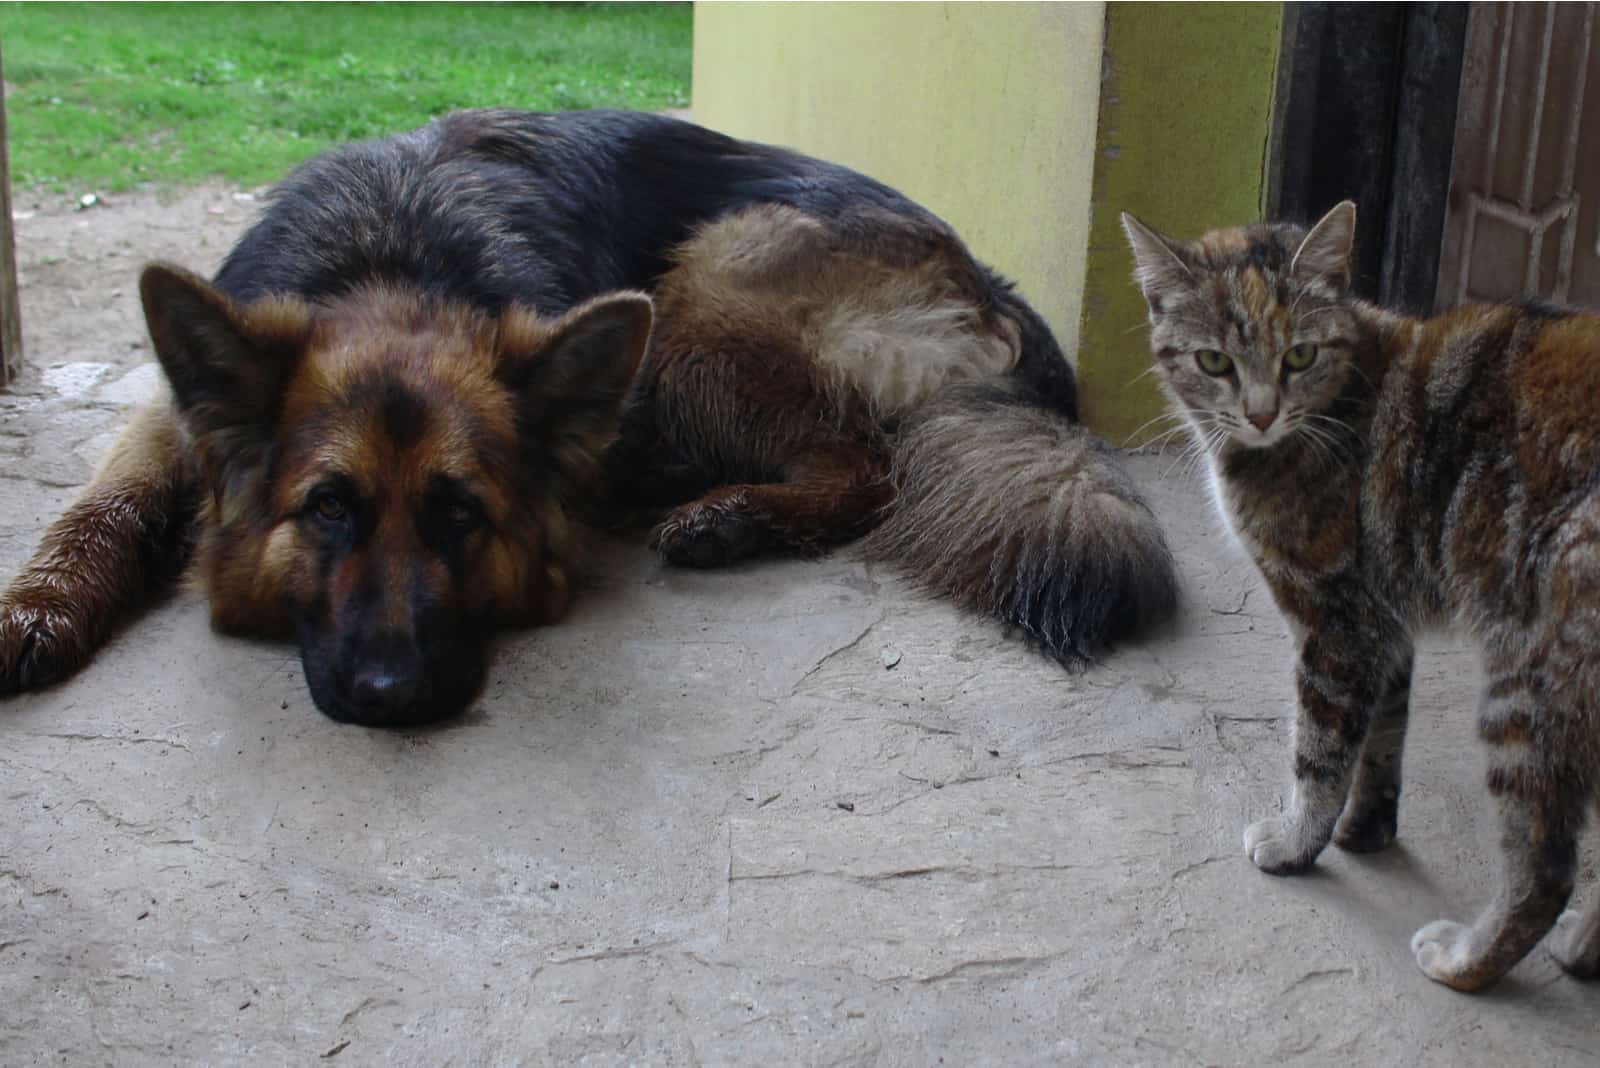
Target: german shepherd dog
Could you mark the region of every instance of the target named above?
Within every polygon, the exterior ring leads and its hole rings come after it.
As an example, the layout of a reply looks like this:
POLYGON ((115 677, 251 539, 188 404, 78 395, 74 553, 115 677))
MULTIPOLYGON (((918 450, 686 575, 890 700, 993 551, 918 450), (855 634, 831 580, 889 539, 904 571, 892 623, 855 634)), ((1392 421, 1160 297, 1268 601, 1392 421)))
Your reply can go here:
POLYGON ((222 632, 298 639, 311 696, 330 718, 372 725, 413 724, 461 711, 480 689, 492 628, 557 621, 569 606, 584 524, 645 507, 665 511, 652 540, 668 563, 711 568, 759 553, 812 553, 876 530, 866 549, 934 589, 1019 627, 1069 667, 1174 608, 1174 567, 1157 523, 1106 447, 1075 424, 1074 374, 1040 317, 935 217, 893 190, 848 169, 656 115, 598 111, 550 115, 486 109, 452 114, 410 133, 330 151, 292 172, 210 282, 175 266, 149 265, 141 278, 142 307, 170 393, 139 416, 0 601, 0 694, 35 689, 82 667, 116 622, 191 563, 222 632))

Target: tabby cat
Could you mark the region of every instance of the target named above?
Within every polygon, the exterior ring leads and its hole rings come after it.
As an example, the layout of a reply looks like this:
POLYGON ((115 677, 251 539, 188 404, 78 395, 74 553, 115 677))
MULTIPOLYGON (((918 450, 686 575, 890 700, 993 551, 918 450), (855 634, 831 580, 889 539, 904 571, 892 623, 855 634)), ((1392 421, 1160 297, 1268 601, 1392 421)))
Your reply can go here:
POLYGON ((1292 800, 1283 814, 1254 823, 1243 834, 1247 856, 1265 872, 1287 875, 1306 871, 1331 839, 1349 851, 1377 851, 1395 839, 1414 634, 1445 622, 1466 626, 1480 643, 1488 682, 1481 698, 1479 732, 1492 751, 1488 783, 1503 822, 1504 881, 1493 901, 1471 925, 1441 920, 1420 928, 1411 943, 1417 964, 1428 977, 1464 991, 1495 982, 1551 930, 1550 952, 1574 976, 1600 973, 1600 909, 1563 913, 1574 888, 1579 832, 1600 791, 1600 317, 1538 303, 1468 306, 1427 319, 1401 317, 1349 294, 1355 209, 1348 201, 1334 208, 1310 230, 1282 224, 1218 230, 1190 242, 1163 237, 1126 214, 1122 218, 1150 315, 1150 343, 1159 377, 1208 462, 1217 503, 1229 527, 1255 560, 1295 637, 1298 652, 1292 800))

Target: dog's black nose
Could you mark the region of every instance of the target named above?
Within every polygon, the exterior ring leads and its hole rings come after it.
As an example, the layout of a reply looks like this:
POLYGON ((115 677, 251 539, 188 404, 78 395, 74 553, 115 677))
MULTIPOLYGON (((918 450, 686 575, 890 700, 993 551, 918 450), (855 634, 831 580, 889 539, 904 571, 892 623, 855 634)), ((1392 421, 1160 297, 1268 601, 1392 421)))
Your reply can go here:
POLYGON ((422 695, 422 676, 419 669, 385 659, 359 667, 351 681, 350 691, 351 701, 359 711, 362 721, 374 725, 398 721, 408 721, 415 718, 415 708, 422 695))

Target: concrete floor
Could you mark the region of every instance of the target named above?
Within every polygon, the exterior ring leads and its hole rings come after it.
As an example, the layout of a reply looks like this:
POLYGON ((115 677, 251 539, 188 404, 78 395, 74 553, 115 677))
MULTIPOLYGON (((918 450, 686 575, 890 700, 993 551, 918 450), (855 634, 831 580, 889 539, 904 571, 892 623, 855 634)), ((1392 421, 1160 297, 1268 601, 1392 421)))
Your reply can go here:
MULTIPOLYGON (((1399 845, 1374 859, 1329 852, 1312 876, 1282 881, 1255 872, 1239 845, 1245 822, 1276 807, 1288 763, 1288 638, 1251 570, 1224 541, 1195 480, 1163 475, 1170 460, 1134 458, 1178 547, 1188 600, 1178 625, 1071 678, 987 622, 964 615, 845 553, 821 561, 762 563, 719 574, 666 572, 638 545, 604 545, 592 587, 563 625, 504 639, 483 698, 464 721, 440 730, 390 734, 337 726, 314 711, 292 650, 213 636, 199 601, 184 594, 125 629, 84 674, 57 689, 0 706, 0 1063, 760 1063, 1593 1064, 1600 1055, 1600 989, 1570 980, 1539 950, 1492 994, 1467 998, 1431 984, 1413 967, 1407 939, 1426 920, 1471 915, 1490 893, 1498 861, 1472 726, 1474 658, 1451 644, 1421 658, 1399 845)), ((0 408, 0 567, 13 572, 150 380, 130 328, 95 342, 123 354, 48 365, 0 408)))

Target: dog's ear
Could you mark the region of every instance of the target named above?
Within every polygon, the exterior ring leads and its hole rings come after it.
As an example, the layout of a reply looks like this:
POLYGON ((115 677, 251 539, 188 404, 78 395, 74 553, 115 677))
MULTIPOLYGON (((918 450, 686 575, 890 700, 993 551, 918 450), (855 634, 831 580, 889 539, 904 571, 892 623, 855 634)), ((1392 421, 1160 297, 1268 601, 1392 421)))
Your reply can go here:
POLYGON ((244 307, 193 273, 166 264, 151 264, 141 275, 140 292, 150 336, 175 400, 181 422, 189 434, 204 468, 231 483, 241 473, 260 465, 270 444, 282 391, 309 338, 312 314, 305 304, 293 298, 268 298, 244 307))
POLYGON ((502 314, 498 337, 500 378, 518 398, 524 434, 541 442, 571 441, 598 449, 616 432, 624 396, 646 351, 654 318, 650 298, 638 292, 616 292, 591 299, 552 322, 517 307, 502 314))

